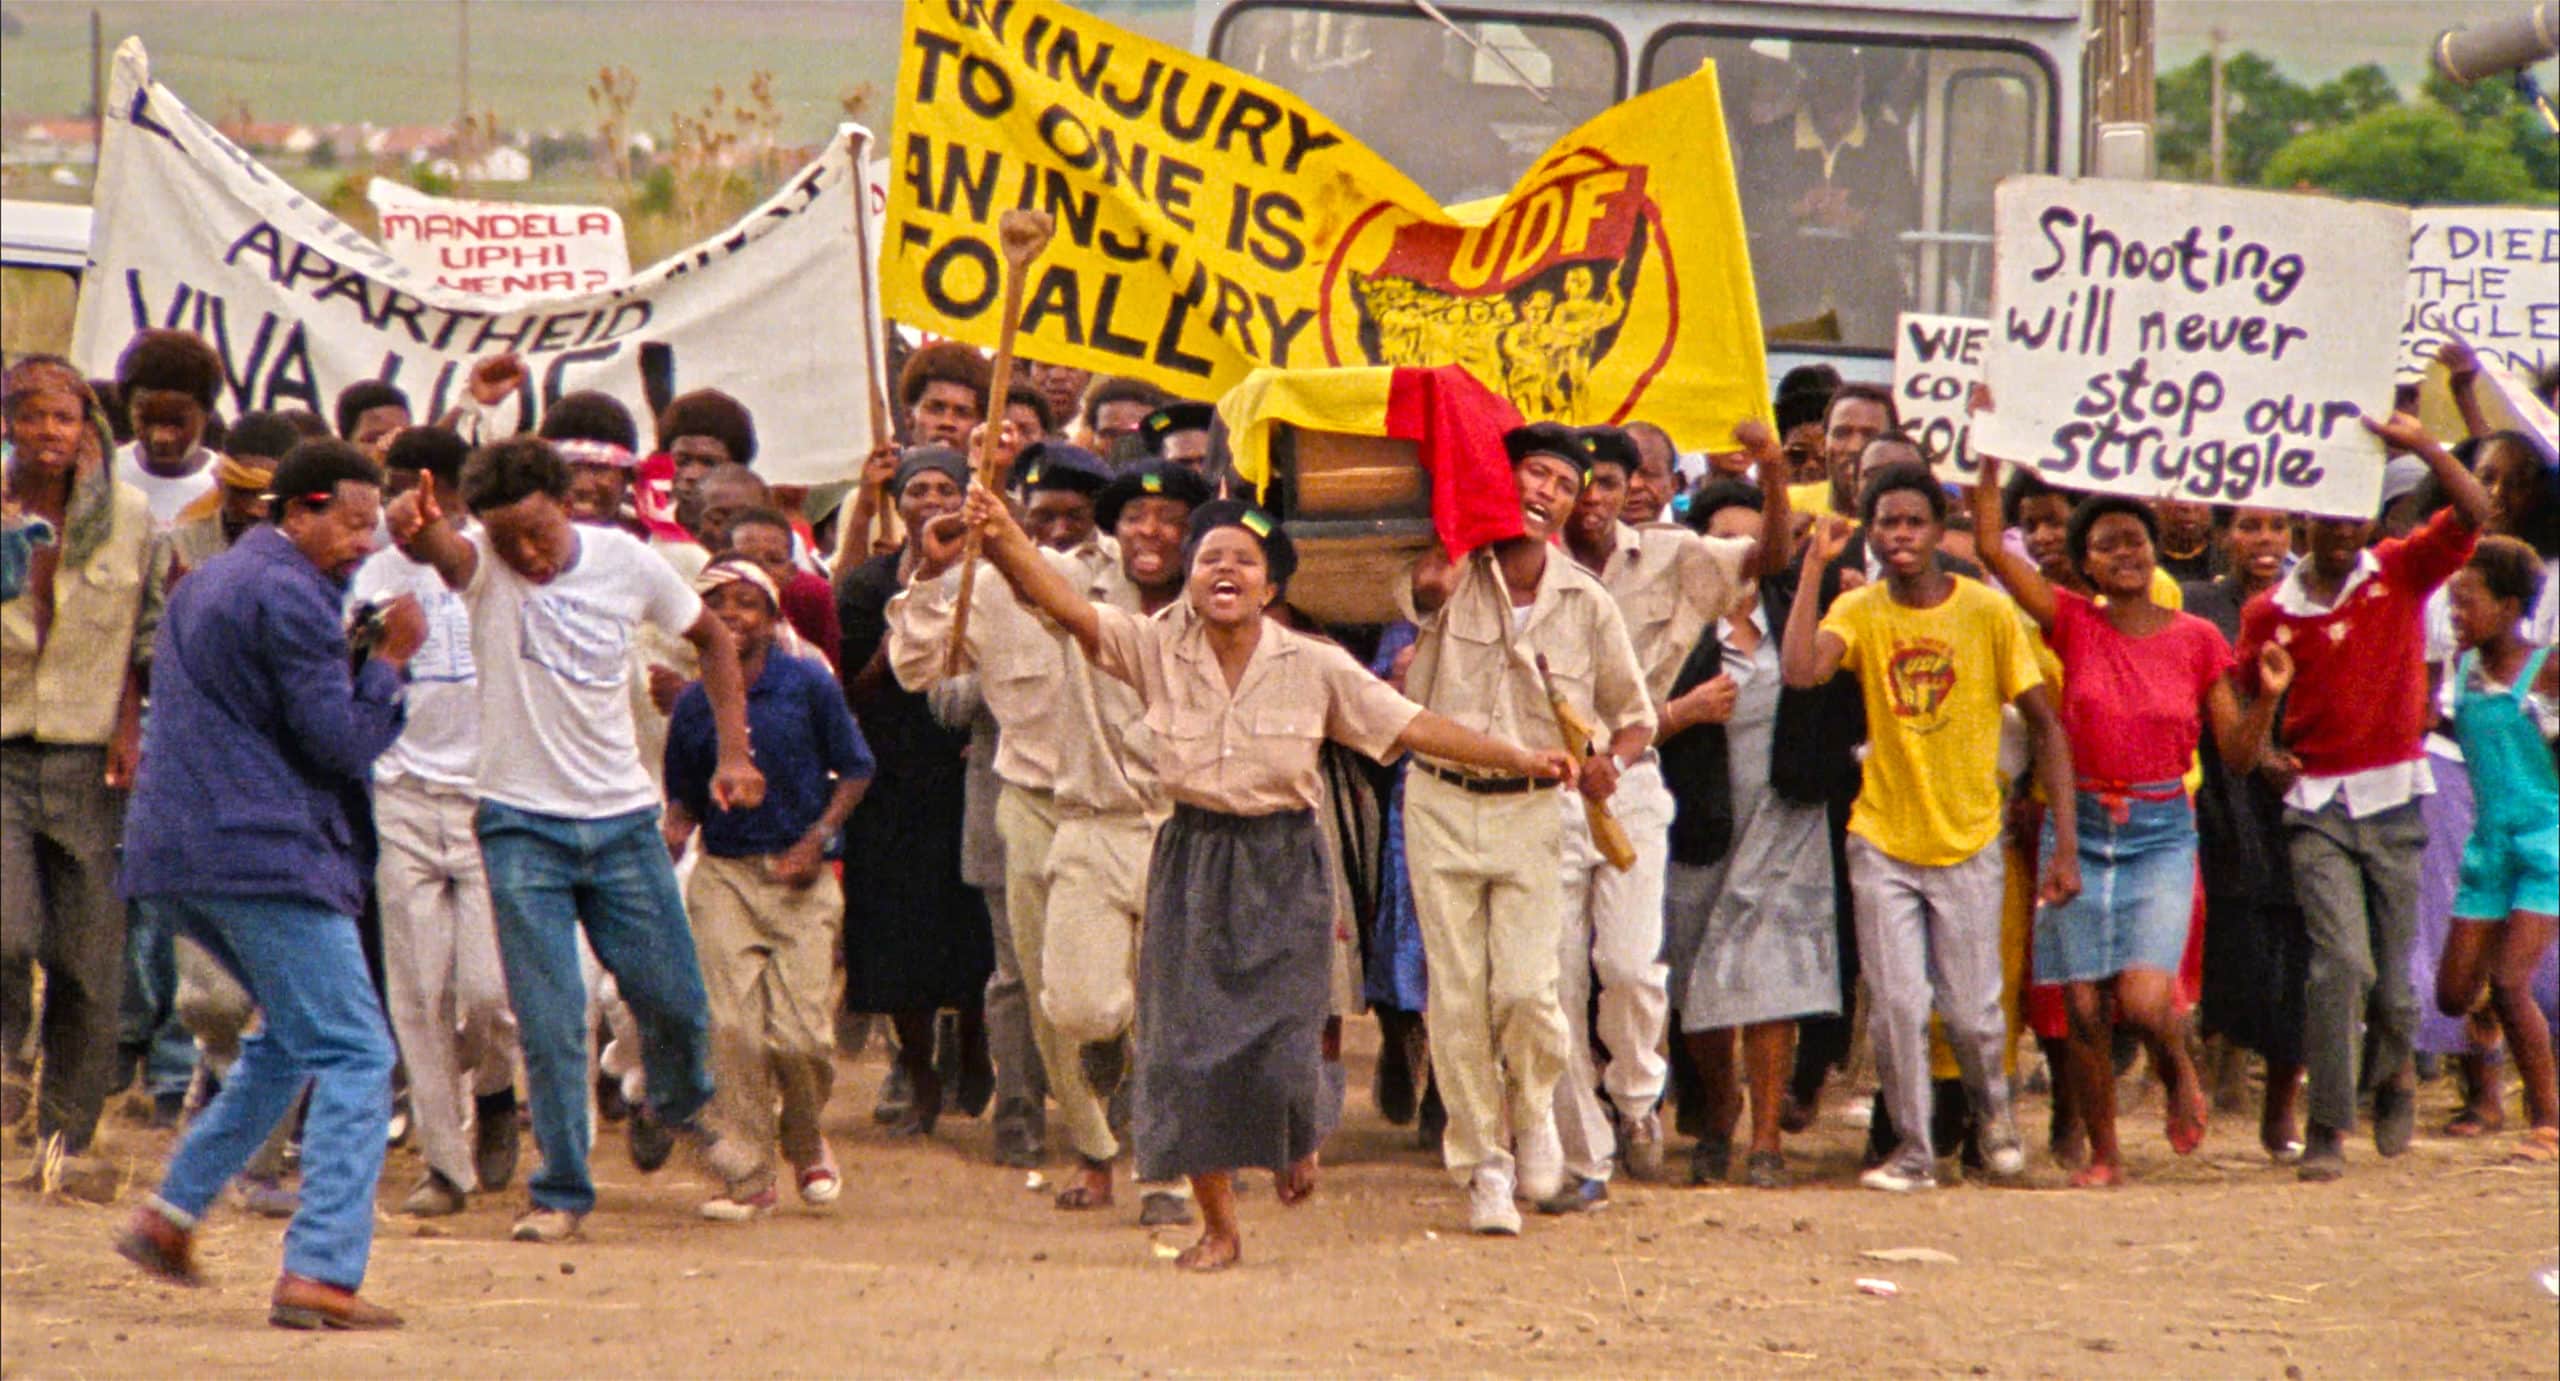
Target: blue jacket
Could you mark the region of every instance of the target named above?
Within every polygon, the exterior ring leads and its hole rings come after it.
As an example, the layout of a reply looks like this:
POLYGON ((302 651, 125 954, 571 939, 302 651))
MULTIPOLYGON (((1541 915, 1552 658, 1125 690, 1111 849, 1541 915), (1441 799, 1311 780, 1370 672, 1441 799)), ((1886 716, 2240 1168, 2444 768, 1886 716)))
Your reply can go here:
POLYGON ((353 673, 342 618, 343 583, 314 567, 273 525, 260 525, 173 587, 158 635, 140 769, 127 816, 121 884, 126 896, 193 895, 282 897, 312 901, 353 917, 360 909, 366 877, 349 800, 359 800, 374 759, 396 740, 405 721, 401 677, 378 660, 353 673))

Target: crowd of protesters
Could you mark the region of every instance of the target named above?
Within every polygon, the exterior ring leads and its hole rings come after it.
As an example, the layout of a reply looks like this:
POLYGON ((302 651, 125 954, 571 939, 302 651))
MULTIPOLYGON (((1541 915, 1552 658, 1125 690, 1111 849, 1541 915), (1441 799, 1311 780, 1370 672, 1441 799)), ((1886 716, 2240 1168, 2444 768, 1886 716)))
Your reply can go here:
POLYGON ((1240 1260, 1235 1172, 1268 1170, 1283 1204, 1306 1198, 1345 1097, 1342 1021, 1373 1011, 1385 1036, 1373 1096, 1446 1164, 1478 1234, 1603 1206, 1624 1174, 1723 1181, 1778 1189, 1863 1023, 1877 1077, 1862 1184, 1890 1192, 2024 1172, 2019 1038, 2036 1035, 2054 1092, 2046 1150, 2078 1187, 2123 1181, 2118 1079, 2146 1055, 2177 1154, 2202 1145, 2232 1049, 2263 1062, 2262 1147, 2311 1182, 2340 1178, 2360 1119, 2383 1157, 2410 1146, 2419 1064, 2452 1060, 2467 1082, 2451 1137, 2504 1134, 2503 1068, 2524 1085, 2523 1159, 2560 1158, 2552 1047, 2559 484, 2548 440, 2479 425, 2470 355, 2445 356, 2471 435, 2433 438, 2407 412, 2366 422, 2392 455, 2370 520, 2068 494, 1994 458, 1951 487, 1877 387, 1799 370, 1729 452, 1683 460, 1657 426, 1519 426, 1484 470, 1518 489, 1519 533, 1415 568, 1392 627, 1322 629, 1288 604, 1298 551, 1235 471, 1210 406, 1044 362, 1002 399, 980 352, 945 342, 914 350, 897 377, 898 428, 843 486, 785 490, 760 479, 752 402, 705 389, 641 419, 601 392, 550 399, 522 430, 523 363, 480 360, 458 410, 428 419, 389 381, 347 388, 333 411, 220 415, 222 364, 200 338, 145 330, 102 381, 41 355, 10 366, 0 728, 5 1122, 76 1160, 120 1088, 184 1136, 117 1246, 156 1276, 193 1281, 195 1225, 224 1199, 292 1220, 271 1317, 287 1327, 396 1325, 361 1295, 386 1143, 413 1138, 423 1170, 398 1212, 446 1216, 516 1179, 524 1115, 537 1153, 514 1239, 575 1239, 600 1203, 587 1163, 598 1119, 622 1122, 644 1173, 688 1148, 722 1222, 835 1203, 847 1184, 824 1128, 838 1056, 876 1034, 895 1051, 872 1116, 902 1137, 984 1115, 1006 1166, 1073 1155, 1059 1210, 1110 1211, 1127 1162, 1144 1226, 1202 1223, 1185 1269, 1240 1260), (972 477, 982 442, 1012 460, 1003 493, 972 477))

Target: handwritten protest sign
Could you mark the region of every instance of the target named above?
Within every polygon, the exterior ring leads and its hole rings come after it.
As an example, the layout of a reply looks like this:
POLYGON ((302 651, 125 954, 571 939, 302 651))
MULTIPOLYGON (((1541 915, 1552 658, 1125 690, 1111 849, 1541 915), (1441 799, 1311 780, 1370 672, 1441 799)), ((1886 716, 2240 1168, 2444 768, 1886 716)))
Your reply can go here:
POLYGON ((130 39, 116 53, 97 188, 98 211, 74 329, 72 357, 92 374, 108 374, 133 332, 150 326, 190 329, 211 344, 223 364, 222 413, 301 406, 327 415, 339 390, 362 379, 386 379, 407 391, 419 416, 435 416, 459 400, 471 361, 508 350, 526 357, 530 375, 514 407, 499 409, 498 425, 528 431, 564 392, 601 388, 648 422, 675 394, 708 386, 730 392, 754 411, 759 437, 758 471, 774 483, 810 484, 850 478, 871 444, 863 408, 847 405, 881 357, 876 315, 867 316, 852 216, 868 132, 847 125, 767 202, 712 238, 604 289, 522 298, 458 291, 409 266, 299 193, 150 78, 142 44, 130 39))
POLYGON ((595 290, 631 276, 621 217, 609 208, 443 199, 377 176, 366 193, 377 214, 381 243, 400 263, 448 288, 493 296, 528 297, 595 290))
POLYGON ((2418 378, 2442 341, 2455 334, 2470 342, 2483 363, 2506 366, 2530 377, 2560 356, 2560 212, 2551 208, 2439 207, 2412 210, 2407 308, 2399 373, 2403 380, 2418 378))
POLYGON ((1975 419, 1974 449, 2035 468, 2050 482, 2071 488, 2369 517, 2378 498, 2383 449, 2358 418, 2388 412, 2399 342, 2397 312, 2373 301, 2374 287, 2406 278, 2409 216, 2403 208, 2298 195, 2166 184, 2028 177, 2002 181, 1995 196, 1995 315, 1986 370, 1998 413, 1975 419))
MULTIPOLYGON (((1027 356, 1146 379, 1186 398, 1215 399, 1256 367, 1461 365, 1529 416, 1584 423, 1650 419, 1687 449, 1728 448, 1736 422, 1769 416, 1760 327, 1714 73, 1707 69, 1605 112, 1555 144, 1483 223, 1461 223, 1398 171, 1290 91, 1120 29, 1059 0, 982 5, 910 0, 895 119, 894 177, 881 269, 887 314, 927 333, 993 345, 1002 284, 994 228, 1003 208, 1034 207, 1056 216, 1059 232, 1032 273, 1019 333, 1027 356)), ((1451 138, 1495 138, 1485 130, 1451 130, 1451 138)))
POLYGON ((1959 482, 1970 479, 1977 468, 1970 446, 1967 400, 1971 386, 1979 380, 1991 323, 1980 318, 1904 313, 1897 324, 1892 388, 1902 429, 1925 447, 1942 479, 1959 482))

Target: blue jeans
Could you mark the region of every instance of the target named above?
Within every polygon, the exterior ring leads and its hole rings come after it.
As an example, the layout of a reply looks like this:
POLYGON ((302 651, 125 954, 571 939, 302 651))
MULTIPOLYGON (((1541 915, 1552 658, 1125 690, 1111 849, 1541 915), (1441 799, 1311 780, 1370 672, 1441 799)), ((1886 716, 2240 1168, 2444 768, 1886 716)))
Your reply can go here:
POLYGON ((157 918, 152 908, 137 902, 132 906, 127 933, 125 986, 121 1005, 119 1043, 125 1053, 141 1055, 143 1091, 152 1097, 186 1094, 191 1083, 197 1054, 192 1037, 179 1019, 174 1005, 177 985, 173 927, 157 918))
POLYGON ((373 1233, 374 1198, 384 1157, 394 1045, 367 971, 353 918, 299 899, 162 895, 141 901, 159 923, 196 941, 239 979, 264 1015, 215 1100, 190 1124, 158 1190, 158 1199, 183 1214, 200 1219, 288 1112, 307 1080, 312 1091, 305 1123, 301 1204, 286 1233, 283 1267, 291 1273, 352 1290, 363 1282, 373 1233))
POLYGON ((654 808, 598 820, 550 816, 483 800, 475 818, 492 900, 499 947, 529 1075, 533 1126, 543 1165, 528 1185, 535 1207, 584 1214, 593 1208, 596 1196, 586 1161, 591 1133, 587 1085, 587 998, 576 940, 580 926, 629 1007, 640 1031, 651 1112, 667 1126, 689 1123, 711 1098, 708 1003, 690 930, 654 808))
MULTIPOLYGON (((2060 907, 2041 907, 2035 916, 2032 941, 2034 978, 2038 983, 2104 982, 2132 968, 2175 975, 2180 969, 2193 919, 2198 841, 2193 807, 2176 780, 2134 788, 2140 794, 2122 800, 2123 819, 2118 820, 2105 797, 2085 790, 2076 793, 2081 893, 2060 907)), ((2050 857, 2056 845, 2052 820, 2045 820, 2039 857, 2050 857)))

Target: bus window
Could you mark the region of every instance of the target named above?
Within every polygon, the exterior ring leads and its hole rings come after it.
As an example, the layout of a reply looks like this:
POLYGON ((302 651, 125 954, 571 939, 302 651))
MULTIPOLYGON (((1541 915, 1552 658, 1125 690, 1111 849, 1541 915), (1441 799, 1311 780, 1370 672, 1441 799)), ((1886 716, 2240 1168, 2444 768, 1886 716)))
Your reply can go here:
POLYGON ((1980 315, 1988 310, 1992 189, 2001 177, 2051 166, 2051 77, 2031 54, 2002 47, 1944 45, 1863 35, 1770 37, 1685 27, 1664 31, 1647 55, 1643 79, 1647 90, 1691 73, 1703 59, 1716 61, 1766 334, 1773 343, 1831 344, 1855 350, 1890 351, 1895 316, 1905 310, 1980 315))
POLYGON ((30 353, 66 354, 70 345, 79 280, 67 271, 11 264, 0 268, 0 351, 10 363, 30 353))
POLYGON ((1596 24, 1512 14, 1490 21, 1451 11, 1458 34, 1419 12, 1381 13, 1288 3, 1244 3, 1221 16, 1210 46, 1216 59, 1297 93, 1447 206, 1502 193, 1556 139, 1617 102, 1624 84, 1623 53, 1609 30, 1596 24))

